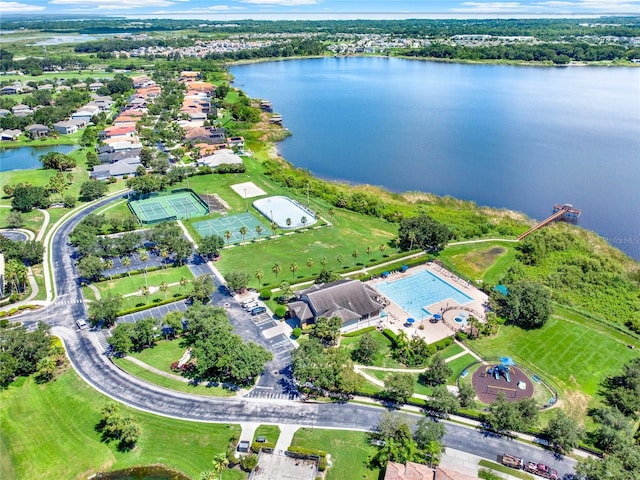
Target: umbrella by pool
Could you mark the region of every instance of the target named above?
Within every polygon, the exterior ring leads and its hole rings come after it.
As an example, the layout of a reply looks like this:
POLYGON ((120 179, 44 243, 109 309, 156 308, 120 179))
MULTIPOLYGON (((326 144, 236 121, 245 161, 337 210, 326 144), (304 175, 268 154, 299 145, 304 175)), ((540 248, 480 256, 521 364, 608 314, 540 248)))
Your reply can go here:
POLYGON ((407 321, 408 324, 411 325, 415 322, 415 319, 413 318, 408 318, 407 321))
POLYGON ((442 318, 440 314, 434 314, 433 317, 438 320, 442 318))

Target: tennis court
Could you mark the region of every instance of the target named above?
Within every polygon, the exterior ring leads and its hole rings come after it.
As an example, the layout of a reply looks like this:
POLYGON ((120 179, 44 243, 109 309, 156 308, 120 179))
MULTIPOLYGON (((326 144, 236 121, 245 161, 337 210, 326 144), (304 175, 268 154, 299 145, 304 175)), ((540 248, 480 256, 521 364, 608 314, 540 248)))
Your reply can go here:
POLYGON ((233 244, 251 240, 258 237, 270 235, 272 232, 250 213, 243 213, 194 223, 193 226, 202 237, 213 235, 217 235, 223 238, 227 244, 233 244), (244 238, 240 232, 241 227, 246 227, 246 232, 244 238), (260 236, 256 230, 259 225, 263 228, 260 236), (231 232, 230 238, 226 239, 225 232, 231 232))
POLYGON ((138 200, 129 201, 129 208, 139 219, 144 224, 149 224, 180 219, 185 219, 207 215, 209 211, 206 205, 197 196, 193 191, 188 191, 173 192, 168 195, 159 196, 138 200))

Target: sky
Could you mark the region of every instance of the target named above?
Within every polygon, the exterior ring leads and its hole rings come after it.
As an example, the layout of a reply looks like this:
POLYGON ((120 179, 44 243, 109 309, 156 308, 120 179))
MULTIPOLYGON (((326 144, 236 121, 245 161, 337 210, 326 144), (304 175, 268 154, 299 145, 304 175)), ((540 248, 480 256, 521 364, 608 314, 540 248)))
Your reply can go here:
POLYGON ((476 17, 503 18, 557 16, 640 15, 640 0, 415 0, 182 0, 20 0, 16 1, 0 1, 0 14, 83 14, 124 16, 141 18, 156 17, 216 20, 259 19, 305 19, 460 18, 476 17))

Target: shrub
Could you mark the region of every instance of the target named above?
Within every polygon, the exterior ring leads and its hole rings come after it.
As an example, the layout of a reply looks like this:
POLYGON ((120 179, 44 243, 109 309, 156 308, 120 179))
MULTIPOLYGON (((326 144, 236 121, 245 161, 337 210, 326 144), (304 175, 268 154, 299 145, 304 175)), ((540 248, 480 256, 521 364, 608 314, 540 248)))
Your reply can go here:
POLYGON ((295 327, 292 332, 292 336, 294 339, 298 339, 301 335, 302 333, 302 329, 299 327, 295 327))
POLYGON ((274 314, 275 312, 276 317, 280 318, 284 318, 287 312, 287 308, 285 306, 281 305, 276 308, 274 314))
POLYGON ((352 332, 346 333, 341 336, 346 337, 356 337, 366 334, 364 333, 369 333, 377 329, 376 328, 375 326, 371 326, 352 332))
POLYGON ((254 454, 250 454, 242 457, 240 463, 242 469, 248 472, 249 472, 254 469, 258 462, 258 456, 254 454))
POLYGON ((265 300, 269 300, 271 297, 272 293, 270 289, 266 288, 260 291, 260 299, 265 300))

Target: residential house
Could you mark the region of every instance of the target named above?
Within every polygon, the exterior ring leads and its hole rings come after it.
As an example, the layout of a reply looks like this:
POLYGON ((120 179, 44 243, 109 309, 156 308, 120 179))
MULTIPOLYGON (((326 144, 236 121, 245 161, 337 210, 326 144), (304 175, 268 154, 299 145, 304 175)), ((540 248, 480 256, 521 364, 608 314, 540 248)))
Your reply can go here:
POLYGON ((320 285, 316 285, 296 293, 296 300, 288 304, 288 308, 290 316, 299 320, 302 325, 314 324, 321 317, 339 317, 342 321, 342 331, 357 329, 361 326, 368 325, 369 321, 379 316, 383 307, 379 300, 379 295, 375 290, 359 281, 347 279, 320 285))
POLYGON ((103 142, 112 147, 114 152, 121 151, 130 151, 143 148, 140 142, 138 137, 115 137, 117 138, 104 139, 103 142))
POLYGON ((242 164, 243 162, 241 158, 232 151, 227 149, 223 149, 215 152, 212 155, 206 156, 197 160, 198 166, 208 166, 214 168, 224 164, 242 164))
POLYGON ((201 78, 201 73, 196 71, 181 71, 179 77, 179 81, 184 82, 189 82, 197 80, 201 78))
POLYGON ((11 95, 19 93, 18 88, 14 86, 5 86, 0 89, 0 94, 5 95, 11 95))
POLYGON ((8 129, 0 131, 0 140, 5 141, 12 141, 17 140, 19 136, 22 132, 21 130, 13 129, 8 129))
POLYGON ((187 95, 195 93, 203 93, 211 95, 215 92, 216 86, 208 82, 194 81, 187 84, 187 95))
POLYGON ((425 465, 409 462, 405 464, 401 464, 393 462, 388 462, 385 472, 384 480, 479 480, 478 477, 467 475, 449 468, 440 468, 442 467, 431 468, 425 465))
POLYGON ((90 177, 97 180, 107 179, 111 177, 120 178, 127 176, 134 175, 138 167, 142 165, 139 160, 139 158, 129 158, 114 162, 114 163, 99 165, 93 167, 93 171, 90 172, 90 177))
POLYGON ((102 138, 127 137, 133 137, 136 133, 136 123, 132 122, 126 123, 119 123, 116 125, 111 126, 105 129, 99 133, 99 137, 102 138))
POLYGON ((83 82, 80 82, 72 85, 72 89, 78 90, 81 89, 85 89, 87 88, 87 84, 83 82))
POLYGON ((50 134, 50 130, 47 126, 40 124, 32 124, 24 128, 26 132, 29 134, 32 139, 36 139, 48 136, 50 134))
POLYGON ((205 143, 213 145, 226 145, 226 140, 225 129, 221 128, 207 127, 196 127, 186 131, 184 141, 192 144, 201 143, 205 143))
POLYGON ((54 91, 54 86, 51 84, 42 84, 37 87, 37 90, 42 91, 54 91))
POLYGON ((33 110, 28 106, 23 104, 19 104, 12 107, 11 106, 11 111, 14 115, 19 116, 25 116, 33 113, 33 110))
POLYGON ((98 106, 94 105, 87 104, 77 111, 71 115, 71 119, 76 120, 84 120, 86 124, 89 123, 94 115, 100 112, 100 108, 98 106))
POLYGON ((0 109, 0 117, 5 117, 11 113, 11 111, 7 109, 0 109))
POLYGON ((123 160, 129 160, 134 159, 139 160, 141 149, 136 149, 117 151, 113 150, 110 145, 109 147, 110 151, 100 151, 97 156, 101 164, 105 164, 114 163, 123 160))
POLYGON ((227 138, 227 146, 230 148, 235 149, 239 149, 237 150, 242 151, 244 150, 245 142, 243 137, 239 136, 240 137, 231 137, 227 138))
POLYGON ((89 90, 92 92, 96 92, 97 91, 104 86, 104 83, 100 82, 93 82, 88 85, 89 90))
POLYGON ((131 77, 132 79, 134 88, 142 88, 151 86, 156 84, 156 82, 152 80, 148 77, 145 75, 141 75, 143 76, 137 76, 131 77))
POLYGON ((61 121, 54 124, 53 126, 53 130, 61 134, 72 134, 77 132, 79 128, 78 123, 70 120, 65 121, 61 121))

